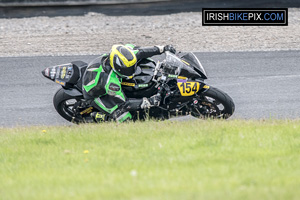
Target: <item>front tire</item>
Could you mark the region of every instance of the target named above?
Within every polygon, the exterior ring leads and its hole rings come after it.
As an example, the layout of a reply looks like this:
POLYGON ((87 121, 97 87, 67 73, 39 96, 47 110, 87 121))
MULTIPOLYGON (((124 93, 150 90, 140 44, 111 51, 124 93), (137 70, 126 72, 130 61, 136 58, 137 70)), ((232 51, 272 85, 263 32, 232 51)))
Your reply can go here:
POLYGON ((228 118, 234 113, 235 107, 234 103, 231 97, 226 93, 216 88, 212 87, 211 86, 208 90, 200 94, 200 98, 198 100, 198 104, 194 106, 193 110, 191 114, 195 117, 215 118, 222 119, 220 118, 226 119, 228 118))

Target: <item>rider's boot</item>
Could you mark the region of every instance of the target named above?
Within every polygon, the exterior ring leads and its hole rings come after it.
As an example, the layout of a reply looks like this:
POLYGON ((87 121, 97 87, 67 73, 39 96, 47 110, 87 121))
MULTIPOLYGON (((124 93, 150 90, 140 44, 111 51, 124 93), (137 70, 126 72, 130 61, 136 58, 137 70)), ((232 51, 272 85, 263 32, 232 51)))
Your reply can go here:
POLYGON ((94 121, 98 123, 103 122, 104 122, 106 118, 106 114, 104 114, 100 112, 93 112, 89 115, 93 118, 94 121))

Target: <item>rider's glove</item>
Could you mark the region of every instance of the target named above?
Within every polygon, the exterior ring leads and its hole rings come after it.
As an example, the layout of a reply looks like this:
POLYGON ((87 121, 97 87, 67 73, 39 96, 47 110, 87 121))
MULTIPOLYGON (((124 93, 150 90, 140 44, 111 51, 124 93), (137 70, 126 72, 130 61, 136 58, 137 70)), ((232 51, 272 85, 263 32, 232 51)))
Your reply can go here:
POLYGON ((169 51, 174 54, 176 53, 176 49, 171 45, 167 45, 164 47, 164 51, 169 51))
POLYGON ((160 94, 156 94, 158 95, 155 95, 149 98, 145 98, 147 97, 143 98, 143 99, 142 103, 140 107, 143 109, 145 109, 155 106, 159 106, 161 99, 161 98, 160 94))

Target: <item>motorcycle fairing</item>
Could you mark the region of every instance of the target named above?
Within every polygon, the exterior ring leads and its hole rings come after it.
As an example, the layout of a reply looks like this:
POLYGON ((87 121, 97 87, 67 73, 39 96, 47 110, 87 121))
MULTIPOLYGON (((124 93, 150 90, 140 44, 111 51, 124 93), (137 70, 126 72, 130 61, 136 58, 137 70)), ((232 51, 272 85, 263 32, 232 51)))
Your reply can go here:
POLYGON ((42 74, 47 78, 63 86, 72 85, 76 84, 77 81, 79 77, 79 72, 78 68, 74 68, 72 63, 66 63, 68 64, 56 65, 58 66, 49 67, 42 71, 42 74))
POLYGON ((201 63, 198 59, 193 53, 189 52, 190 53, 183 53, 179 54, 179 58, 180 57, 182 62, 191 68, 192 68, 199 74, 202 79, 207 79, 206 71, 204 69, 201 63))
POLYGON ((199 91, 200 87, 200 83, 195 81, 189 81, 182 79, 177 79, 177 86, 180 92, 181 96, 190 96, 194 95, 199 91))

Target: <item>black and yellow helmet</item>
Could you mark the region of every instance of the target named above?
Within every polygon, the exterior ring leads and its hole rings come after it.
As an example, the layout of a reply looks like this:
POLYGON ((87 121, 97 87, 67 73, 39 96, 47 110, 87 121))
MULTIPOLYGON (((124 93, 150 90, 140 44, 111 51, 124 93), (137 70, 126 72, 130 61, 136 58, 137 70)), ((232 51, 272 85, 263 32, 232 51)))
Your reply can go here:
POLYGON ((110 54, 110 64, 112 68, 120 77, 125 78, 132 78, 132 77, 136 70, 137 59, 135 54, 129 47, 122 45, 113 45, 110 54))

